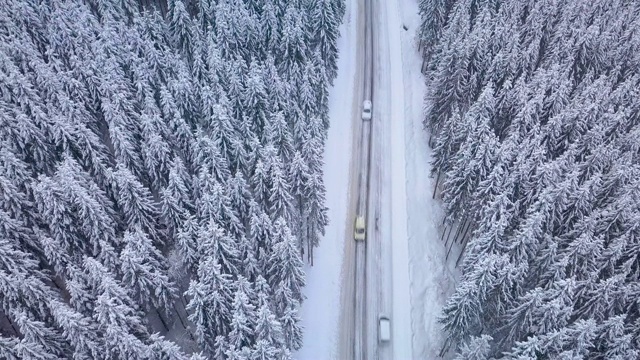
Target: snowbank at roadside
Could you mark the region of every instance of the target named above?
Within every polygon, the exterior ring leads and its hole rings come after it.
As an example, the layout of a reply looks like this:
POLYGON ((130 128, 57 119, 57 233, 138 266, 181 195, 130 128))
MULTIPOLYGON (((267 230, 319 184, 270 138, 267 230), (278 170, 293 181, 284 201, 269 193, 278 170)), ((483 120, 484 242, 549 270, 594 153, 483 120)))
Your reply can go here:
POLYGON ((405 103, 405 127, 407 178, 407 205, 412 315, 413 357, 417 359, 436 359, 443 341, 443 332, 437 320, 448 297, 453 292, 457 275, 455 268, 455 262, 459 251, 454 247, 448 259, 445 263, 446 250, 441 239, 443 212, 440 201, 431 199, 435 180, 429 176, 430 171, 431 151, 427 143, 428 135, 422 128, 423 110, 423 97, 427 85, 420 71, 422 59, 417 47, 416 35, 420 24, 417 0, 399 0, 401 21, 406 30, 402 32, 402 50, 405 103))
POLYGON ((339 56, 338 63, 338 75, 330 92, 329 102, 330 110, 330 125, 324 157, 324 182, 326 189, 326 205, 328 209, 329 224, 318 248, 314 250, 314 266, 306 266, 307 285, 303 291, 306 298, 301 308, 302 325, 304 329, 304 345, 294 356, 301 360, 329 359, 336 358, 337 346, 337 335, 339 330, 341 270, 342 266, 346 221, 348 205, 349 171, 352 147, 352 107, 355 73, 356 69, 357 5, 354 1, 347 1, 345 18, 340 28, 341 35, 338 41, 339 56))

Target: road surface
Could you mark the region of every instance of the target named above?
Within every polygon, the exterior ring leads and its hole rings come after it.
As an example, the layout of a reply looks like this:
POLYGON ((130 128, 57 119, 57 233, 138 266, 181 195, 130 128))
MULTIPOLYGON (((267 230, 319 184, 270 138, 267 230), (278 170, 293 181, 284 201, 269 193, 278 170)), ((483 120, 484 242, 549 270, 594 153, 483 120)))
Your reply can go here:
POLYGON ((350 209, 347 220, 344 255, 342 274, 341 305, 339 349, 340 358, 362 360, 367 359, 366 352, 366 293, 367 289, 365 272, 366 258, 366 248, 371 229, 367 228, 367 239, 363 242, 357 242, 353 239, 354 233, 354 221, 357 216, 362 216, 369 222, 367 211, 368 201, 371 130, 371 121, 361 121, 362 102, 366 99, 371 99, 372 89, 372 40, 371 29, 372 25, 370 0, 358 1, 358 15, 357 19, 358 36, 357 63, 359 67, 357 71, 353 103, 352 116, 354 135, 354 148, 352 152, 352 164, 350 180, 350 209))
POLYGON ((358 0, 358 27, 357 72, 352 110, 354 146, 352 153, 350 181, 350 206, 348 211, 342 277, 339 352, 339 359, 411 359, 411 334, 407 224, 404 125, 404 104, 402 62, 400 43, 400 24, 397 0, 358 0), (392 338, 390 343, 378 343, 378 318, 382 313, 390 317, 392 326, 392 338), (353 241, 354 222, 356 216, 364 216, 367 224, 365 242, 353 241), (362 100, 373 100, 373 115, 371 121, 361 121, 362 100))
POLYGON ((362 134, 361 107, 363 92, 364 60, 365 17, 364 12, 365 8, 362 1, 348 0, 356 3, 356 17, 357 40, 356 61, 357 67, 355 74, 351 113, 353 144, 351 154, 349 184, 349 203, 346 220, 344 248, 341 274, 340 311, 338 349, 338 359, 355 359, 355 318, 356 278, 356 245, 354 239, 354 225, 357 209, 359 193, 359 183, 361 175, 361 146, 360 142, 362 134))

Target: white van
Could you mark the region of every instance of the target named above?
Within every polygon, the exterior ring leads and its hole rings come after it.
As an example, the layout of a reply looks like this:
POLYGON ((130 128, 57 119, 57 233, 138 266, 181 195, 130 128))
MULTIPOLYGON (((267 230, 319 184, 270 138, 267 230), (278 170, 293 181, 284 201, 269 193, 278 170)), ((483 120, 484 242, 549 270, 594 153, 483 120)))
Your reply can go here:
POLYGON ((390 341, 391 335, 390 319, 386 315, 382 314, 379 317, 379 341, 382 342, 386 342, 390 341))

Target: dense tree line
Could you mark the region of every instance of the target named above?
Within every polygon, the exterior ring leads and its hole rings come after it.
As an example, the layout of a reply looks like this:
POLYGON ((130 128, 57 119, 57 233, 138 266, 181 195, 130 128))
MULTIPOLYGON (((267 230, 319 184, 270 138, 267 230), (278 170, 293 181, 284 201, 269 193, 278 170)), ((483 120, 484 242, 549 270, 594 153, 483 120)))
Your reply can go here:
POLYGON ((428 85, 425 122, 434 152, 433 169, 446 210, 446 225, 461 229, 456 236, 464 249, 459 259, 462 276, 453 295, 446 304, 441 320, 447 335, 443 352, 451 348, 458 352, 458 359, 638 359, 640 355, 640 166, 640 5, 637 1, 587 0, 573 1, 423 0, 420 5, 423 22, 419 38, 425 60, 423 69, 428 85))
POLYGON ((344 0, 206 0, 196 1, 74 0, 0 0, 0 321, 0 359, 287 359, 301 346, 302 330, 298 313, 304 284, 303 257, 309 261, 327 222, 322 175, 322 157, 328 124, 328 88, 336 74, 338 26, 345 12, 344 0))

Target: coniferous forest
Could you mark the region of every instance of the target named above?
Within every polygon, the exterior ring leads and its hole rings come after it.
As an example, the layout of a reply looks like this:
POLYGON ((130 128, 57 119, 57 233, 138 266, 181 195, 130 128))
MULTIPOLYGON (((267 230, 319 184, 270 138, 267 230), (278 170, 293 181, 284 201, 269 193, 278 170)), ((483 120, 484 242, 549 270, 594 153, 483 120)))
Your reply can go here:
POLYGON ((328 88, 336 75, 338 26, 345 10, 344 0, 0 0, 0 359, 288 359, 303 341, 298 312, 305 283, 304 261, 313 262, 313 251, 327 223, 322 174, 322 157, 328 124, 328 88))
POLYGON ((442 352, 457 351, 457 359, 640 359, 640 41, 640 2, 616 0, 421 0, 420 48, 424 57, 423 71, 427 82, 425 126, 429 129, 433 151, 433 175, 446 210, 445 226, 461 228, 456 238, 463 250, 458 260, 462 275, 440 318, 447 336, 442 352))

